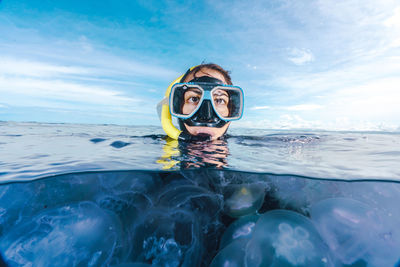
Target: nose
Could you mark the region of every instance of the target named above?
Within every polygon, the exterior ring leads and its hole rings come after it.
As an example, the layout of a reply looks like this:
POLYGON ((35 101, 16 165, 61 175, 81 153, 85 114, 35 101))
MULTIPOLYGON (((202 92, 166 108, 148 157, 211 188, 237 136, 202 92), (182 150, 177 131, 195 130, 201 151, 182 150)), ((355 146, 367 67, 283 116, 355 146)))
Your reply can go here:
POLYGON ((204 100, 204 101, 197 112, 196 120, 200 122, 213 122, 217 116, 216 115, 213 109, 211 102, 208 100, 204 100))

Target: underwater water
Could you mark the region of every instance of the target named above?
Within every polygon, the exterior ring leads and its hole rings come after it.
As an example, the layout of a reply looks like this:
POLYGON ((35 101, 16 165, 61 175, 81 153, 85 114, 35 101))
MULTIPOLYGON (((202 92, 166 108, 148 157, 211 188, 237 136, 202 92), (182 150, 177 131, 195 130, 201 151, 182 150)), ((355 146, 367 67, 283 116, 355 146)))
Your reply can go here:
POLYGON ((232 129, 230 138, 216 142, 181 144, 165 138, 158 127, 124 127, 120 126, 23 123, 3 122, 0 126, 0 253, 9 266, 295 266, 398 266, 400 262, 400 171, 398 167, 400 151, 400 135, 395 133, 360 133, 265 131, 232 129))

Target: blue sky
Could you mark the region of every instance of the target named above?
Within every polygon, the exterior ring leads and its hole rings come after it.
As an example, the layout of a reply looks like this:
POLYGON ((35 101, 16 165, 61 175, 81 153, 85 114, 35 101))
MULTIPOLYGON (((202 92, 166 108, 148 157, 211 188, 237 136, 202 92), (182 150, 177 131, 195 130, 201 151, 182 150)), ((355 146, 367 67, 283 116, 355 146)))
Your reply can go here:
POLYGON ((336 130, 400 130, 400 2, 396 0, 328 0, 298 1, 294 0, 254 1, 133 1, 9 0, 1 0, 0 5, 0 120, 115 124, 132 125, 160 125, 155 108, 169 83, 188 68, 203 61, 216 63, 231 71, 233 82, 245 90, 245 113, 242 120, 233 124, 237 127, 271 128, 275 129, 306 128, 336 130))

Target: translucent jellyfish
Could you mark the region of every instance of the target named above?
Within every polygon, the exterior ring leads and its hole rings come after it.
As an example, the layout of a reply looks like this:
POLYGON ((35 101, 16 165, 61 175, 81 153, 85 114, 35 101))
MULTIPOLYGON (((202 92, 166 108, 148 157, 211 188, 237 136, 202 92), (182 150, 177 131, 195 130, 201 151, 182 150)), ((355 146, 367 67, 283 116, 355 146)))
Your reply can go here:
POLYGON ((56 262, 58 266, 102 266, 109 261, 121 231, 118 219, 112 214, 101 209, 95 204, 91 202, 80 202, 82 203, 68 205, 63 207, 47 210, 38 214, 34 217, 18 224, 9 230, 0 240, 0 249, 11 266, 31 265, 36 266, 52 266, 56 262))
POLYGON ((124 192, 124 193, 112 195, 99 195, 96 200, 100 207, 112 211, 120 217, 123 221, 127 223, 131 223, 135 220, 140 216, 142 212, 146 210, 152 206, 152 202, 147 195, 136 192, 124 192))
POLYGON ((220 244, 220 248, 222 248, 233 241, 245 238, 250 239, 252 235, 254 228, 259 217, 259 215, 248 215, 240 218, 231 224, 225 231, 221 239, 220 244))
POLYGON ((171 182, 160 194, 159 202, 155 205, 159 207, 164 207, 168 210, 172 211, 178 209, 184 210, 188 213, 193 214, 198 222, 201 226, 206 250, 210 251, 214 251, 218 249, 218 242, 222 233, 220 228, 224 227, 219 218, 219 213, 223 208, 223 201, 222 196, 199 186, 191 185, 177 185, 171 182))
POLYGON ((272 197, 278 200, 281 208, 287 208, 298 211, 304 214, 308 214, 310 205, 327 198, 335 197, 339 197, 343 195, 338 182, 326 181, 301 178, 302 177, 284 176, 270 176, 269 179, 272 188, 269 193, 272 197))
POLYGON ((233 184, 245 184, 260 183, 260 180, 264 182, 263 186, 264 188, 268 185, 264 181, 265 179, 263 175, 245 172, 240 172, 223 170, 213 169, 205 169, 203 176, 206 176, 209 182, 217 186, 224 187, 233 184))
POLYGON ((185 210, 175 209, 171 210, 163 209, 154 209, 144 216, 142 222, 134 226, 134 246, 132 258, 136 261, 151 263, 155 266, 190 266, 190 263, 197 263, 201 262, 202 251, 202 247, 200 235, 200 226, 198 222, 198 218, 191 213, 185 210))
POLYGON ((250 214, 254 214, 262 205, 264 200, 265 195, 265 191, 266 185, 263 183, 253 183, 251 184, 241 184, 229 185, 224 188, 224 197, 225 201, 224 205, 225 211, 229 216, 234 217, 238 217, 250 214))
POLYGON ((205 215, 214 217, 216 213, 222 209, 222 196, 208 190, 202 187, 193 185, 183 185, 177 186, 173 184, 165 188, 160 194, 158 205, 163 206, 170 208, 182 208, 197 212, 205 215))
POLYGON ((246 248, 246 262, 247 266, 328 266, 331 264, 327 247, 323 242, 318 233, 309 219, 295 212, 284 210, 274 210, 261 215, 255 227, 252 238, 249 242, 246 248))
POLYGON ((124 233, 121 240, 119 240, 118 244, 115 248, 111 264, 116 264, 125 261, 127 256, 130 254, 132 247, 132 239, 133 237, 130 231, 130 226, 135 224, 140 218, 144 212, 150 208, 152 203, 146 195, 134 192, 126 192, 118 195, 99 195, 96 201, 100 207, 106 210, 110 210, 118 216, 121 222, 123 229, 124 233))
POLYGON ((207 169, 200 168, 200 169, 193 170, 187 169, 182 170, 180 173, 185 179, 189 181, 189 183, 193 185, 197 185, 201 186, 205 188, 208 188, 208 184, 212 183, 212 182, 209 175, 208 174, 207 169))
POLYGON ((248 238, 243 238, 245 239, 239 239, 234 241, 221 250, 216 256, 213 260, 210 266, 211 267, 236 267, 245 266, 245 254, 246 246, 249 240, 248 238))
POLYGON ((117 172, 104 172, 96 173, 99 179, 99 183, 103 189, 107 192, 113 192, 116 194, 123 192, 131 191, 143 193, 147 193, 152 190, 158 185, 160 180, 157 174, 153 173, 142 172, 134 171, 121 171, 117 172))
POLYGON ((353 199, 337 198, 323 200, 311 207, 311 217, 315 224, 321 236, 328 245, 335 256, 345 264, 351 264, 360 259, 365 259, 366 255, 370 249, 371 245, 379 239, 377 234, 380 230, 380 226, 379 219, 373 209, 367 205, 353 199))
POLYGON ((369 252, 365 257, 371 266, 397 266, 400 258, 400 254, 399 250, 400 246, 400 211, 398 204, 400 201, 400 183, 376 182, 356 182, 353 187, 343 185, 343 191, 353 199, 359 200, 372 208, 376 214, 376 218, 380 218, 380 222, 381 230, 376 232, 377 236, 375 240, 370 245, 369 252))
POLYGON ((5 186, 0 186, 0 214, 3 210, 5 217, 1 216, 0 220, 1 226, 5 229, 11 225, 17 223, 25 218, 28 218, 45 209, 51 209, 67 203, 89 200, 92 200, 99 191, 98 180, 96 176, 92 174, 83 175, 73 174, 68 175, 62 175, 44 179, 23 183, 16 183, 5 186))
POLYGON ((67 203, 71 203, 88 200, 89 201, 93 200, 99 192, 101 193, 102 188, 99 184, 98 174, 76 174, 62 175, 44 179, 23 183, 15 183, 4 186, 0 186, 0 234, 8 229, 12 225, 31 217, 45 209, 50 209, 58 207, 67 203))
POLYGON ((32 203, 34 203, 35 197, 33 189, 26 186, 22 182, 17 184, 13 184, 5 185, 0 186, 0 236, 6 232, 14 224, 21 220, 26 216, 32 214, 31 207, 32 203))

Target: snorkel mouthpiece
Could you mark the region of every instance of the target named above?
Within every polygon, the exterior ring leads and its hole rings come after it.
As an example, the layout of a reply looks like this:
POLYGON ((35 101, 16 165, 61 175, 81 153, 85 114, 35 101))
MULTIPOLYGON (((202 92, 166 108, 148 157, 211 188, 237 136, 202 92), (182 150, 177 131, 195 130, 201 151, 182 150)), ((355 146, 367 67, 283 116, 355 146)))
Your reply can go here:
POLYGON ((200 141, 210 141, 212 140, 212 136, 208 134, 204 133, 201 133, 196 135, 192 135, 184 128, 182 128, 186 130, 182 131, 177 139, 183 141, 195 141, 193 142, 200 141))

